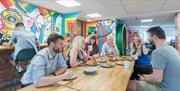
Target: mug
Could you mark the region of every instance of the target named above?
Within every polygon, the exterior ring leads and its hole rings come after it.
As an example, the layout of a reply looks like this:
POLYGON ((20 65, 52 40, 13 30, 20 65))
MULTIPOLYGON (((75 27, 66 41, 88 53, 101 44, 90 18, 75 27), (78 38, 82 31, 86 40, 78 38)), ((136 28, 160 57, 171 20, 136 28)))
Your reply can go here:
POLYGON ((124 61, 124 68, 128 69, 130 66, 130 61, 124 61))
POLYGON ((93 50, 92 45, 89 45, 88 47, 88 51, 91 52, 93 50))

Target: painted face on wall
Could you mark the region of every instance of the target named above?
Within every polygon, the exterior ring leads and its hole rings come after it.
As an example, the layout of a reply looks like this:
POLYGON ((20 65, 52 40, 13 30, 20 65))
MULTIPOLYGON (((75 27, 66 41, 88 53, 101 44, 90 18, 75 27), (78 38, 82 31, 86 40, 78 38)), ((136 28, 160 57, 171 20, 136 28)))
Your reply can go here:
POLYGON ((8 8, 10 9, 5 9, 1 14, 1 29, 2 27, 1 32, 5 35, 10 36, 12 34, 13 30, 9 30, 15 28, 15 24, 18 22, 22 22, 23 21, 22 17, 19 12, 15 9, 13 8, 8 8))

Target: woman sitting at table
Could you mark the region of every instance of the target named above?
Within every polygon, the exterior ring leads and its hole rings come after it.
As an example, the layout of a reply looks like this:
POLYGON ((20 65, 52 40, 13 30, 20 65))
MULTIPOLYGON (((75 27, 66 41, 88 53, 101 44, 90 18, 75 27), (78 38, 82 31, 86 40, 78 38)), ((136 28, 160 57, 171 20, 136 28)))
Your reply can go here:
POLYGON ((139 74, 150 74, 152 71, 152 67, 150 63, 150 61, 147 55, 148 54, 148 50, 144 44, 143 40, 141 39, 139 35, 137 35, 137 34, 133 36, 133 42, 131 48, 131 57, 132 55, 135 59, 134 71, 131 77, 131 80, 138 79, 139 79, 138 73, 139 74))
POLYGON ((96 37, 94 36, 92 36, 89 41, 90 42, 86 44, 86 48, 85 49, 87 53, 90 58, 93 58, 99 55, 99 49, 96 43, 96 37))
POLYGON ((118 52, 113 41, 113 37, 111 36, 110 35, 107 42, 103 44, 102 48, 101 55, 105 55, 107 54, 110 55, 108 54, 113 55, 118 55, 118 52))
POLYGON ((88 57, 85 51, 84 52, 85 46, 85 41, 83 37, 81 36, 77 36, 76 38, 75 36, 73 43, 72 48, 69 53, 68 55, 68 59, 66 63, 67 63, 68 68, 74 67, 77 66, 82 65, 84 62, 88 57))

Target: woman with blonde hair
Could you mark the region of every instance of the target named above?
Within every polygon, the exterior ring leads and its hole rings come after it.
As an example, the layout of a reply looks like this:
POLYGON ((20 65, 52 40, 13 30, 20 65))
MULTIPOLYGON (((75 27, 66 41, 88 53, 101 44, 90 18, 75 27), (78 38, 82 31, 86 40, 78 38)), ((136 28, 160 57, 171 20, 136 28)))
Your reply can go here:
POLYGON ((101 55, 112 54, 110 55, 114 54, 112 55, 118 55, 119 54, 117 48, 116 50, 115 44, 113 40, 113 36, 111 35, 108 36, 108 41, 107 42, 103 44, 102 48, 101 55))
POLYGON ((131 77, 131 80, 138 79, 139 79, 138 73, 139 74, 150 74, 152 71, 152 67, 149 59, 147 53, 148 55, 148 50, 145 45, 143 41, 139 35, 137 34, 136 33, 133 37, 133 41, 131 47, 131 57, 132 55, 135 59, 134 71, 131 77))
POLYGON ((85 41, 83 37, 81 36, 77 36, 76 38, 75 36, 73 43, 72 44, 72 48, 69 53, 68 56, 67 64, 68 68, 69 68, 81 65, 82 63, 83 65, 83 62, 87 59, 87 55, 85 51, 84 52, 85 46, 85 41))

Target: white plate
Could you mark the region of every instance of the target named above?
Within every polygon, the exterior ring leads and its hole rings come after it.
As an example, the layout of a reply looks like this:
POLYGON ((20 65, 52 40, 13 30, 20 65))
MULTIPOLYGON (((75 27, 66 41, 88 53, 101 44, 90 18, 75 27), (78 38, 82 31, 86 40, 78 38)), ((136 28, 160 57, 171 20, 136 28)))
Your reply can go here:
POLYGON ((96 68, 86 68, 88 69, 84 69, 84 73, 89 74, 96 73, 96 68))
POLYGON ((63 79, 63 81, 67 81, 76 79, 77 77, 77 75, 75 73, 71 78, 65 79, 63 79))
POLYGON ((106 63, 102 63, 101 65, 100 63, 101 67, 108 68, 114 67, 112 66, 114 65, 109 65, 106 63))

